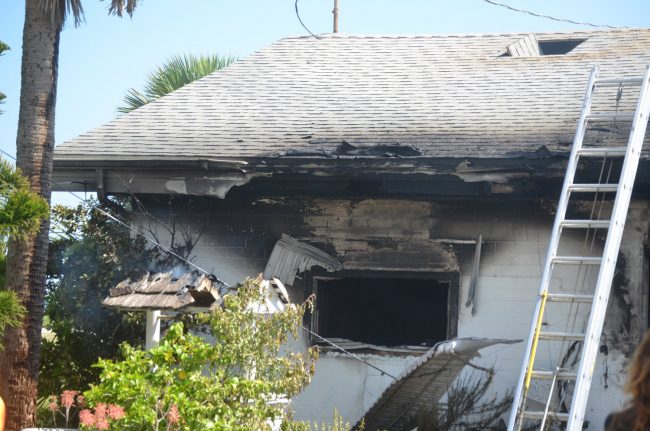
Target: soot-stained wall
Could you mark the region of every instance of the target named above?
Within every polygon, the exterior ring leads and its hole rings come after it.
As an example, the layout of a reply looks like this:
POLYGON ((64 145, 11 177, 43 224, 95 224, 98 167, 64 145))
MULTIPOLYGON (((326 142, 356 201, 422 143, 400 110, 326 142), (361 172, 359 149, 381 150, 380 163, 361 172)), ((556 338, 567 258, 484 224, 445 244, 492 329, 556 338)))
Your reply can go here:
MULTIPOLYGON (((523 339, 527 337, 553 220, 552 205, 547 202, 498 199, 455 200, 285 197, 278 196, 254 197, 240 196, 222 199, 166 197, 142 199, 144 206, 167 227, 174 225, 202 234, 193 252, 195 263, 231 283, 262 272, 273 246, 283 233, 313 244, 338 258, 348 271, 456 274, 459 285, 457 333, 459 337, 483 337, 523 339), (476 295, 477 311, 475 315, 464 305, 468 295, 475 240, 480 233, 484 240, 476 295)), ((620 271, 615 282, 605 330, 606 353, 598 356, 587 417, 594 424, 601 424, 605 414, 623 403, 621 389, 626 361, 647 321, 647 266, 645 244, 648 228, 648 203, 639 201, 632 204, 621 252, 620 271)), ((352 359, 325 352, 319 360, 313 382, 294 402, 297 418, 321 421, 331 420, 333 408, 337 408, 347 421, 355 422, 390 382, 389 378, 352 359)), ((501 395, 514 386, 520 367, 523 343, 486 349, 477 363, 495 367, 497 374, 492 390, 501 395)), ((365 355, 365 359, 397 375, 408 365, 409 356, 365 355)), ((558 289, 571 290, 576 281, 572 273, 560 270, 555 274, 552 283, 558 289)), ((309 289, 299 279, 289 291, 295 301, 301 301, 309 289)), ((138 223, 145 228, 153 228, 163 240, 169 236, 149 218, 141 216, 138 223)), ((548 313, 549 323, 561 323, 567 310, 559 308, 548 313)), ((577 235, 567 237, 566 249, 578 250, 584 243, 577 235)), ((540 357, 541 365, 551 366, 556 354, 550 347, 540 357)), ((594 274, 586 274, 584 281, 593 281, 594 274)))

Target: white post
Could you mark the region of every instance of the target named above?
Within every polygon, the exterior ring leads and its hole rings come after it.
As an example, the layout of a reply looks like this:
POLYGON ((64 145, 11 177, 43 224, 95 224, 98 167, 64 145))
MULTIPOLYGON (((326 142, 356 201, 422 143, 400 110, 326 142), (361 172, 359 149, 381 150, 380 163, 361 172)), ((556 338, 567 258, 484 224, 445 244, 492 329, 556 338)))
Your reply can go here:
POLYGON ((146 332, 145 345, 146 351, 158 345, 160 338, 160 322, 161 310, 147 310, 146 325, 146 332))

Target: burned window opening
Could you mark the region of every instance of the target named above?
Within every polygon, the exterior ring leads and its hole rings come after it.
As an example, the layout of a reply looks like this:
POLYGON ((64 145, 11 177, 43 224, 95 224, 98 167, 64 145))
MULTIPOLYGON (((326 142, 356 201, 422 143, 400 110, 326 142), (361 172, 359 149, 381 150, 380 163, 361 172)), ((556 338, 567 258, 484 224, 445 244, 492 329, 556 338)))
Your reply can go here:
POLYGON ((379 278, 354 277, 338 279, 316 279, 316 311, 313 324, 318 333, 325 338, 342 338, 380 346, 431 345, 448 338, 449 322, 450 282, 432 279, 412 278, 379 278))

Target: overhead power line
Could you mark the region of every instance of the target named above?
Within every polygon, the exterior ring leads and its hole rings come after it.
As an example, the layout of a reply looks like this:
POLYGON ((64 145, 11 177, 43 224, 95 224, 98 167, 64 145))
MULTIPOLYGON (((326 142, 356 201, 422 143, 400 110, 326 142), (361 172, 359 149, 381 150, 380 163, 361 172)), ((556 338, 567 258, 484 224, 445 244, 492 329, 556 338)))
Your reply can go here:
POLYGON ((353 358, 378 371, 383 375, 385 375, 391 378, 396 381, 398 380, 396 377, 376 366, 365 360, 360 357, 336 344, 330 340, 321 336, 307 328, 306 326, 301 327, 308 333, 319 339, 319 340, 324 342, 339 350, 345 354, 353 358))
MULTIPOLYGON (((169 248, 164 246, 154 239, 135 229, 125 222, 119 219, 112 214, 96 206, 90 207, 99 212, 110 219, 159 248, 159 249, 192 267, 205 274, 215 279, 218 283, 227 288, 231 287, 227 283, 219 279, 213 274, 191 262, 187 259, 179 255, 169 248)), ((398 379, 384 370, 364 360, 358 356, 303 326, 303 329, 320 340, 330 345, 356 360, 361 362, 378 371, 382 374, 396 380, 398 379)), ((85 199, 54 181, 51 182, 58 186, 66 192, 82 202, 86 201, 85 199)), ((10 154, 0 149, 0 152, 4 154, 16 162, 16 158, 10 154)), ((59 234, 57 231, 55 234, 59 234)))
POLYGON ((618 29, 623 28, 630 28, 623 26, 615 26, 604 24, 596 24, 588 22, 581 22, 563 18, 559 18, 548 15, 538 13, 527 10, 515 8, 507 4, 501 3, 491 0, 482 0, 489 4, 505 8, 512 11, 527 14, 536 17, 543 18, 559 22, 563 22, 577 25, 590 26, 590 27, 618 29))
POLYGON ((298 4, 299 0, 295 0, 295 14, 303 28, 312 36, 315 38, 320 40, 322 38, 315 34, 305 25, 300 16, 298 4))
MULTIPOLYGON (((155 246, 164 252, 183 262, 208 276, 213 277, 218 284, 219 282, 222 286, 229 287, 229 286, 226 282, 219 279, 212 273, 202 268, 163 245, 154 239, 133 228, 127 223, 119 219, 112 214, 94 205, 92 208, 124 227, 138 236, 141 237, 155 246)), ((85 199, 73 192, 67 189, 60 184, 54 181, 51 182, 58 186, 63 190, 82 202, 85 202, 85 199)), ((17 159, 8 153, 0 149, 1 152, 15 161, 17 159)))

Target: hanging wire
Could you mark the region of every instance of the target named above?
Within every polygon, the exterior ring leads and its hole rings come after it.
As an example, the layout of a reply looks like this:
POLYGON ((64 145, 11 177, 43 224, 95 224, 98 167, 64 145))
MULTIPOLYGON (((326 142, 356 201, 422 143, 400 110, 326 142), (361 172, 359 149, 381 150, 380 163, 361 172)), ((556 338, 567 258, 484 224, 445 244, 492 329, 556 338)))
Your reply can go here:
MULTIPOLYGON (((97 211, 122 226, 126 228, 137 236, 141 237, 161 250, 179 260, 212 278, 221 285, 225 287, 230 287, 225 281, 221 280, 212 273, 202 268, 163 245, 154 239, 135 229, 125 222, 119 219, 115 216, 99 207, 93 205, 92 209, 97 211)), ((66 192, 82 202, 86 202, 83 198, 55 181, 51 182, 56 185, 66 192)), ((1 152, 15 161, 17 159, 5 151, 0 149, 1 152)))
POLYGON ((399 380, 389 373, 374 365, 342 347, 327 339, 314 332, 308 328, 304 326, 301 327, 308 333, 319 339, 319 340, 328 344, 344 353, 349 356, 357 360, 378 371, 383 375, 385 375, 396 381, 399 380))
MULTIPOLYGON (((200 267, 179 255, 169 248, 162 245, 152 238, 133 228, 129 225, 108 212, 96 206, 90 208, 95 210, 124 227, 138 236, 143 238, 163 251, 176 258, 193 267, 199 271, 213 278, 224 287, 231 288, 226 282, 219 279, 210 272, 200 267)), ((360 357, 312 331, 304 326, 301 326, 304 330, 320 340, 328 344, 354 359, 359 361, 387 376, 396 381, 398 380, 395 376, 363 359, 360 357)), ((65 188, 59 183, 52 181, 52 183, 58 186, 65 192, 71 195, 82 202, 86 201, 75 193, 65 188)), ((15 157, 0 149, 0 152, 15 161, 15 157)), ((54 232, 58 235, 60 233, 54 232)))
POLYGON ((295 0, 295 6, 294 4, 295 10, 295 14, 303 28, 307 31, 310 35, 319 40, 322 39, 322 38, 315 34, 305 25, 300 16, 298 4, 299 0, 295 0))
POLYGON ((548 19, 553 21, 593 27, 598 28, 625 29, 630 28, 623 26, 615 26, 604 24, 596 24, 588 22, 582 22, 576 21, 569 19, 563 18, 559 18, 548 15, 538 13, 527 10, 515 8, 507 4, 501 3, 491 0, 482 0, 489 4, 497 6, 502 7, 515 12, 527 14, 531 16, 548 19))

